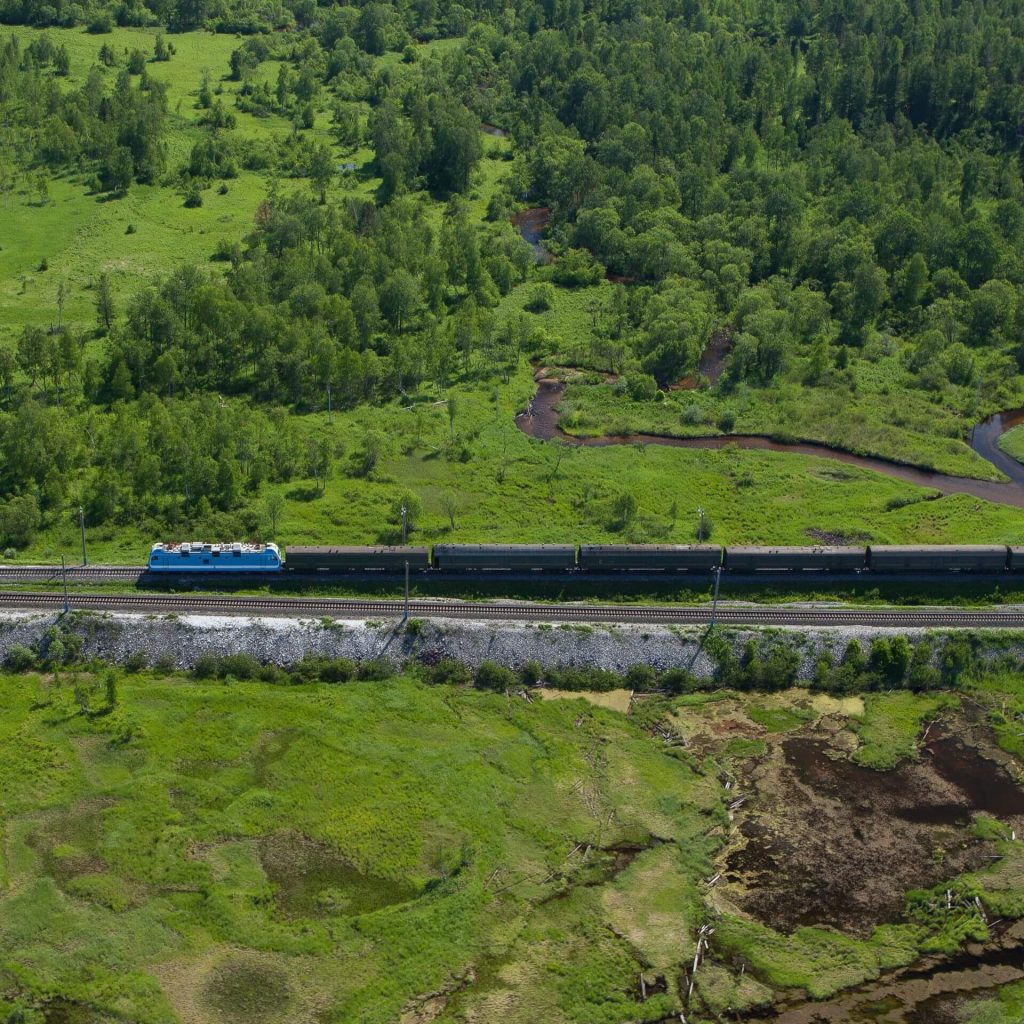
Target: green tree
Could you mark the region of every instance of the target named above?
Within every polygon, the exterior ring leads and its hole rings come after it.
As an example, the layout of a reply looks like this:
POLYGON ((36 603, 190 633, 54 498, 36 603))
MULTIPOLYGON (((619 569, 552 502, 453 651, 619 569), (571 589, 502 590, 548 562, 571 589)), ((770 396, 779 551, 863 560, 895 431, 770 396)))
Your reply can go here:
POLYGON ((99 327, 105 333, 110 333, 116 317, 116 310, 112 284, 107 273, 103 271, 98 276, 95 289, 95 305, 99 327))
POLYGON ((385 280, 380 293, 380 309, 389 325, 398 332, 402 333, 419 308, 420 300, 420 289, 418 283, 411 273, 403 268, 398 268, 385 280))
POLYGON ((307 167, 307 172, 313 186, 319 195, 319 201, 321 205, 326 204, 326 192, 334 178, 336 171, 333 155, 328 147, 323 145, 318 145, 313 148, 307 167))

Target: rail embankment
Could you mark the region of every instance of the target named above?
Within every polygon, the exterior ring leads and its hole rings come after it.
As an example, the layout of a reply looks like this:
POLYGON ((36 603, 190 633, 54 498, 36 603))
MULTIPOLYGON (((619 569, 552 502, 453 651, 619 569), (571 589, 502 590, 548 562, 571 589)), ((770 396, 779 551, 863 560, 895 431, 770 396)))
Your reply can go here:
MULTIPOLYGON (((938 636, 943 631, 866 626, 816 627, 717 627, 714 646, 707 644, 707 626, 596 623, 592 624, 457 620, 347 620, 201 615, 146 615, 79 611, 65 616, 52 612, 10 612, 0 613, 0 661, 16 646, 43 653, 53 638, 74 635, 82 657, 190 669, 201 657, 247 654, 261 662, 288 666, 310 655, 366 661, 387 660, 397 665, 410 660, 432 665, 447 658, 475 668, 486 660, 517 668, 534 661, 543 667, 599 668, 622 673, 633 665, 648 665, 656 669, 685 668, 699 678, 714 676, 722 642, 728 643, 737 659, 754 646, 790 649, 797 657, 796 680, 812 680, 823 656, 839 664, 853 639, 867 648, 879 636, 906 636, 912 644, 938 636)), ((974 634, 976 651, 983 657, 1024 658, 1024 633, 987 631, 974 634)))

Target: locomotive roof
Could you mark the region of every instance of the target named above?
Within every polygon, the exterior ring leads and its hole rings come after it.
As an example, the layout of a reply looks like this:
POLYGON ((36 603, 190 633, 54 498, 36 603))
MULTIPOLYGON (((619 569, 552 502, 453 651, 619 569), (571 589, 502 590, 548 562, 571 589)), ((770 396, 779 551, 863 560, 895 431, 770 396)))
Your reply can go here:
POLYGON ((177 553, 211 551, 239 551, 245 553, 258 553, 266 550, 277 551, 277 547, 274 543, 228 542, 214 543, 199 541, 183 541, 185 542, 154 543, 151 550, 156 551, 160 550, 170 553, 177 553))

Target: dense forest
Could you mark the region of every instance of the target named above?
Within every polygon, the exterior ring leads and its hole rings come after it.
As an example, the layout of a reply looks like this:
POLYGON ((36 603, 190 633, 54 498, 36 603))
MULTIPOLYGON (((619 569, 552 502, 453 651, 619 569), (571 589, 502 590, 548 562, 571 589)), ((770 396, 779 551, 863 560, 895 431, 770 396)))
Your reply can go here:
POLYGON ((439 3, 335 5, 210 2, 83 4, 5 0, 0 20, 26 26, 80 26, 95 39, 96 65, 82 84, 68 85, 68 53, 44 34, 24 43, 14 31, 0 52, 0 105, 4 143, 0 190, 37 189, 44 202, 49 175, 73 176, 93 195, 114 203, 140 185, 160 184, 187 207, 255 168, 272 181, 244 237, 220 246, 206 265, 183 264, 119 302, 102 271, 93 280, 95 323, 64 322, 60 296, 50 329, 28 324, 0 348, 3 543, 18 544, 72 499, 88 501, 94 522, 151 514, 164 523, 201 521, 211 508, 236 509, 242 492, 308 472, 333 457, 315 442, 295 441, 292 412, 403 400, 425 384, 442 394, 456 382, 507 380, 527 357, 546 357, 557 347, 530 313, 550 307, 552 293, 593 288, 590 337, 574 349, 578 364, 623 375, 628 398, 646 400, 695 371, 714 332, 728 332, 731 347, 717 394, 770 389, 783 378, 845 398, 858 389, 854 365, 887 357, 899 367, 898 387, 964 416, 1007 400, 1024 365, 1022 122, 1024 115, 1024 8, 1012 0, 983 3, 845 2, 595 3, 567 0, 512 5, 439 3), (230 96, 208 77, 197 83, 202 132, 185 155, 168 152, 168 104, 153 63, 172 60, 179 33, 199 27, 239 35, 225 78, 240 85, 230 96), (546 245, 555 262, 541 268, 509 220, 524 205, 551 209, 546 245), (372 195, 337 196, 341 155, 368 146, 379 185, 372 195), (480 215, 481 125, 496 125, 511 138, 480 215), (153 52, 117 52, 103 41, 114 26, 161 26, 153 52), (285 118, 292 130, 268 143, 236 129, 238 114, 285 118), (530 299, 511 307, 505 299, 524 282, 530 299), (312 130, 318 118, 330 125, 327 143, 312 130), (270 60, 278 63, 276 79, 257 73, 270 60))

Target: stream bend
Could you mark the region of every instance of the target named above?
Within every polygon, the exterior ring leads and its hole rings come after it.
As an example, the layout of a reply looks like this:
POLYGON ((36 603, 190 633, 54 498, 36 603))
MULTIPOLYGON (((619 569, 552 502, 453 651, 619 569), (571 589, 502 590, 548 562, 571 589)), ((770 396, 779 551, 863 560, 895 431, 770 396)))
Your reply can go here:
POLYGON ((998 448, 998 440, 1005 431, 1024 422, 1024 408, 996 414, 974 426, 969 443, 974 451, 1009 477, 1008 483, 953 476, 879 457, 859 455, 816 442, 781 442, 762 435, 722 435, 706 437, 676 437, 645 433, 581 438, 566 433, 560 428, 557 407, 564 389, 564 382, 541 378, 536 393, 527 410, 516 417, 516 425, 528 436, 545 441, 559 440, 579 446, 602 447, 617 445, 650 444, 693 449, 719 449, 732 446, 750 450, 764 450, 821 457, 860 467, 948 495, 962 493, 993 502, 1024 508, 1024 466, 998 448))

